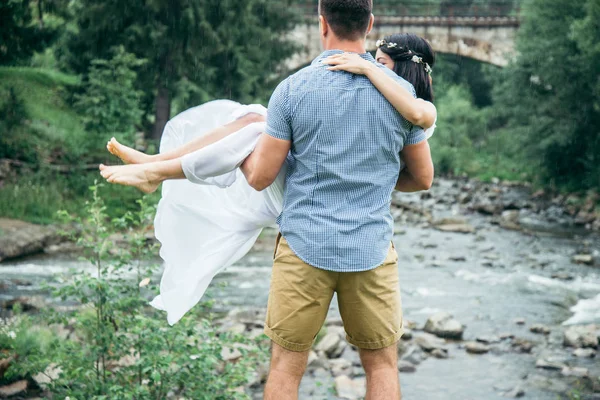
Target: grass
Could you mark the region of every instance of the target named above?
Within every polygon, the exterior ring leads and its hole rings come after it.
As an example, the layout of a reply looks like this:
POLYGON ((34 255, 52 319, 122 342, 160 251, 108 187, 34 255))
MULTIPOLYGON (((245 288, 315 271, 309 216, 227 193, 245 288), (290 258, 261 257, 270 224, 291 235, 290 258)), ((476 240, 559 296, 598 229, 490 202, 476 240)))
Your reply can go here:
POLYGON ((23 100, 32 126, 47 135, 49 140, 72 140, 81 138, 85 133, 84 127, 80 117, 65 100, 69 95, 69 88, 77 85, 79 81, 77 77, 46 69, 23 67, 0 67, 0 88, 14 88, 19 98, 23 100))
MULTIPOLYGON (((115 161, 113 157, 98 151, 102 146, 99 139, 99 146, 94 146, 96 141, 86 132, 81 118, 70 104, 71 93, 79 83, 79 79, 74 76, 43 68, 21 67, 0 67, 0 90, 14 88, 18 98, 22 100, 27 114, 27 120, 13 134, 13 144, 18 148, 24 148, 26 153, 35 155, 30 158, 38 161, 35 165, 17 170, 18 176, 0 184, 0 217, 19 219, 34 223, 47 224, 57 222, 57 210, 64 210, 76 214, 82 209, 89 192, 88 187, 101 178, 97 171, 91 171, 79 168, 78 164, 115 161), (72 166, 70 171, 61 173, 51 170, 47 165, 49 161, 72 166)), ((136 201, 143 195, 136 189, 110 185, 106 185, 100 191, 106 202, 110 217, 121 216, 125 211, 137 209, 136 201)), ((7 158, 19 158, 9 152, 7 158)), ((158 195, 154 195, 154 200, 158 199, 158 195)))

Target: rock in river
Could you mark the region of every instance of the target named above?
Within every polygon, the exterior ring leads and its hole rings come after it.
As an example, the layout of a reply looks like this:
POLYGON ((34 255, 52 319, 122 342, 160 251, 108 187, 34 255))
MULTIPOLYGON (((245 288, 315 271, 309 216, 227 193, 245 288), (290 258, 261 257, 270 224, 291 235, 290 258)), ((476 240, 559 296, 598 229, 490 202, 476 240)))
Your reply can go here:
POLYGON ((464 331, 464 326, 459 322, 453 318, 451 314, 445 312, 441 312, 435 314, 428 319, 424 327, 424 331, 435 335, 442 338, 457 339, 461 339, 464 331))
POLYGON ((567 329, 564 334, 564 345, 566 346, 578 348, 597 348, 599 344, 597 329, 596 325, 583 325, 581 326, 573 326, 567 329))
POLYGON ((47 247, 58 243, 64 241, 57 229, 58 228, 32 224, 22 221, 3 218, 0 218, 0 262, 7 259, 16 258, 41 252, 47 247))
POLYGON ((317 352, 322 351, 326 353, 329 358, 337 358, 341 355, 344 350, 346 346, 346 342, 342 340, 338 333, 328 333, 322 338, 316 346, 315 349, 317 352))
POLYGON ((551 330, 549 327, 542 324, 535 324, 530 327, 530 331, 533 333, 542 334, 546 335, 550 334, 551 330))
POLYGON ((354 400, 360 399, 365 397, 366 391, 366 379, 364 378, 351 379, 351 378, 345 375, 342 375, 335 378, 335 384, 337 393, 339 397, 343 399, 354 400))
POLYGON ((469 342, 465 344, 465 348, 468 353, 475 354, 484 354, 490 351, 490 347, 482 343, 476 342, 469 342))
POLYGON ((572 259, 573 263, 579 264, 592 265, 594 264, 594 259, 592 255, 588 254, 581 254, 577 255, 574 255, 572 259))

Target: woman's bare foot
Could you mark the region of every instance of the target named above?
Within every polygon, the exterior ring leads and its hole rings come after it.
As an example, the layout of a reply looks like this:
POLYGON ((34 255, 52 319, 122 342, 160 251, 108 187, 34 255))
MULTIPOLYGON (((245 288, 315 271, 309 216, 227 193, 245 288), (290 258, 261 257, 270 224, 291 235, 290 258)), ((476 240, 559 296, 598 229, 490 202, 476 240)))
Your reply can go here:
POLYGON ((161 182, 157 180, 153 180, 148 171, 146 166, 137 164, 117 166, 107 166, 102 164, 100 167, 101 175, 110 183, 136 187, 144 193, 151 193, 156 191, 161 182))
POLYGON ((127 146, 121 144, 113 137, 107 144, 107 150, 112 154, 118 157, 127 164, 142 164, 152 162, 153 160, 152 156, 145 154, 127 146))

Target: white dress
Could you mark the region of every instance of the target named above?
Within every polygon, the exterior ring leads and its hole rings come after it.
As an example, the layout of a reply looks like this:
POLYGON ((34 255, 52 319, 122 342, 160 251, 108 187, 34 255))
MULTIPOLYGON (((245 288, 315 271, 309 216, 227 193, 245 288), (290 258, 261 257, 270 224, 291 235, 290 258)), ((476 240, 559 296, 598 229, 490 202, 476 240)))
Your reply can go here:
MULTIPOLYGON (((160 294, 150 303, 153 307, 166 311, 169 324, 174 325, 194 306, 199 302, 215 275, 242 258, 250 250, 264 227, 274 225, 276 219, 282 210, 286 164, 282 169, 273 184, 261 193, 252 189, 238 167, 253 150, 265 127, 265 123, 254 123, 209 146, 183 157, 182 166, 187 180, 174 180, 164 182, 155 220, 155 234, 161 245, 160 255, 166 264, 160 284, 160 294)), ((229 100, 217 100, 189 109, 170 120, 163 133, 160 148, 161 153, 167 152, 234 120, 250 112, 266 115, 266 109, 259 105, 245 106, 229 100)), ((426 131, 429 138, 433 133, 434 126, 426 131)))

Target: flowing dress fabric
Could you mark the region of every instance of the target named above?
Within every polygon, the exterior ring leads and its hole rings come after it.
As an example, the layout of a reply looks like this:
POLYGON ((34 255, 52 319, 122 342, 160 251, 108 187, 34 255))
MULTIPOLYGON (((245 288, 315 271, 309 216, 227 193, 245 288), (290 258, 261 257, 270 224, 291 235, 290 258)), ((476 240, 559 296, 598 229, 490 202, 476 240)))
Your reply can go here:
MULTIPOLYGON (((160 294, 150 303, 153 307, 166 311, 169 324, 173 325, 201 299, 215 275, 241 258, 250 250, 264 227, 273 225, 282 208, 285 167, 280 172, 275 182, 266 191, 258 192, 251 188, 238 167, 253 150, 264 128, 264 123, 251 125, 213 144, 186 156, 182 160, 182 166, 188 180, 175 180, 164 182, 155 220, 155 234, 161 245, 160 254, 164 261, 165 267, 160 285, 160 294)), ((159 152, 164 153, 180 146, 250 112, 267 113, 263 106, 244 106, 231 101, 218 100, 190 109, 174 117, 165 127, 159 152)))

